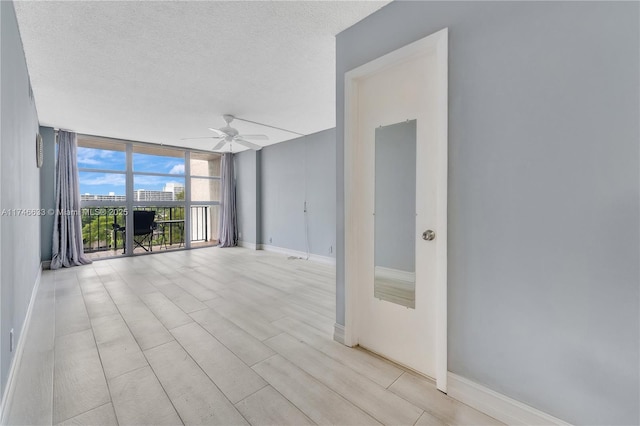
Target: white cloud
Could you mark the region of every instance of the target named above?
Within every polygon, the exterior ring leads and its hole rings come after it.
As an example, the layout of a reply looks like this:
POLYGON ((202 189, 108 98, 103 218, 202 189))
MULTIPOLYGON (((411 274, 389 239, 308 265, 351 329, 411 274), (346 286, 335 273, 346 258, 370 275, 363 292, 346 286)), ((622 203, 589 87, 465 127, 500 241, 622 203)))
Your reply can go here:
POLYGON ((169 174, 183 174, 185 173, 185 169, 184 164, 177 164, 176 166, 175 164, 169 172, 169 174))
POLYGON ((78 147, 77 154, 77 161, 79 165, 97 165, 101 163, 100 161, 95 159, 96 154, 95 150, 86 148, 78 147))
POLYGON ((166 177, 155 176, 139 175, 134 176, 134 182, 137 189, 141 185, 148 185, 146 186, 155 185, 160 185, 164 184, 166 177))
MULTIPOLYGON (((81 178, 81 184, 86 185, 125 185, 126 179, 125 175, 121 174, 102 174, 92 178, 81 178)), ((88 176, 85 174, 80 176, 83 177, 88 176)))
POLYGON ((116 151, 93 149, 95 148, 77 147, 77 161, 79 166, 94 166, 105 165, 105 161, 113 160, 116 151))

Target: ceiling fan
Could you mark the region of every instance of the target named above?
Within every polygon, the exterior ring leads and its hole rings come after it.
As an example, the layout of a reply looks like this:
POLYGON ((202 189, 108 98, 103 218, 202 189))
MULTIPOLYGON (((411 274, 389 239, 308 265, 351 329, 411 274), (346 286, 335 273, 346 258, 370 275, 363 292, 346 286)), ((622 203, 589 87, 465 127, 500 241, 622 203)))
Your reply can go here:
POLYGON ((211 128, 208 129, 216 134, 213 136, 194 138, 184 138, 180 140, 207 139, 222 139, 211 149, 214 151, 218 151, 226 144, 230 144, 234 142, 238 143, 238 144, 254 150, 259 150, 263 147, 249 141, 246 139, 261 140, 269 140, 268 136, 263 134, 242 135, 234 128, 230 124, 236 118, 232 115, 226 114, 222 116, 227 125, 219 129, 211 128))

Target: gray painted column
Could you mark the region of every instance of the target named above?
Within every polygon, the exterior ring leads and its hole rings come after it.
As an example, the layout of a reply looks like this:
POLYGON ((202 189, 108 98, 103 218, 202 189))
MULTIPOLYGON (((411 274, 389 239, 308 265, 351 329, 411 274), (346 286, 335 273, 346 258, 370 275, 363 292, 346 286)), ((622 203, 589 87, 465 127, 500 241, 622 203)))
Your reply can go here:
POLYGON ((262 194, 262 183, 261 179, 262 173, 262 151, 256 151, 255 168, 256 172, 255 176, 256 194, 256 215, 255 219, 256 223, 255 232, 256 247, 260 247, 263 243, 262 233, 263 225, 262 221, 263 215, 263 209, 262 205, 263 201, 262 194))
POLYGON ((260 221, 259 216, 260 207, 259 196, 259 151, 248 150, 234 155, 237 204, 238 236, 239 242, 255 245, 259 244, 259 226, 260 221))
POLYGON ((40 208, 44 210, 46 214, 41 217, 41 261, 45 262, 51 260, 52 252, 52 241, 54 218, 54 214, 50 214, 50 210, 55 209, 55 182, 56 148, 55 133, 53 128, 49 127, 40 127, 39 131, 43 140, 43 147, 44 159, 42 167, 40 169, 40 208))

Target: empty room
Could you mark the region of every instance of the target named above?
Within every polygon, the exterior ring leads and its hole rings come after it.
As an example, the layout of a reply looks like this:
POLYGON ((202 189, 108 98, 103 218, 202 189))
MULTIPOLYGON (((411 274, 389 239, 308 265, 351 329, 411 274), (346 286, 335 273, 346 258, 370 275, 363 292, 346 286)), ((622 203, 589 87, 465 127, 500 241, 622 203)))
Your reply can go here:
POLYGON ((640 1, 32 1, 2 0, 0 14, 0 425, 640 425, 640 1))

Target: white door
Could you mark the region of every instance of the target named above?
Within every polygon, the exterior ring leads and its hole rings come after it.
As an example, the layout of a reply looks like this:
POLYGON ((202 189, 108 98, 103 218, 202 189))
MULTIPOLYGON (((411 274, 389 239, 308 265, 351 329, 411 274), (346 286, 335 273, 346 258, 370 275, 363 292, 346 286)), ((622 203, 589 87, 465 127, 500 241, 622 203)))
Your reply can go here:
POLYGON ((345 163, 346 264, 345 269, 347 304, 345 332, 346 343, 361 346, 428 376, 435 378, 439 389, 446 391, 446 236, 447 164, 447 31, 443 30, 348 73, 346 82, 345 163))

